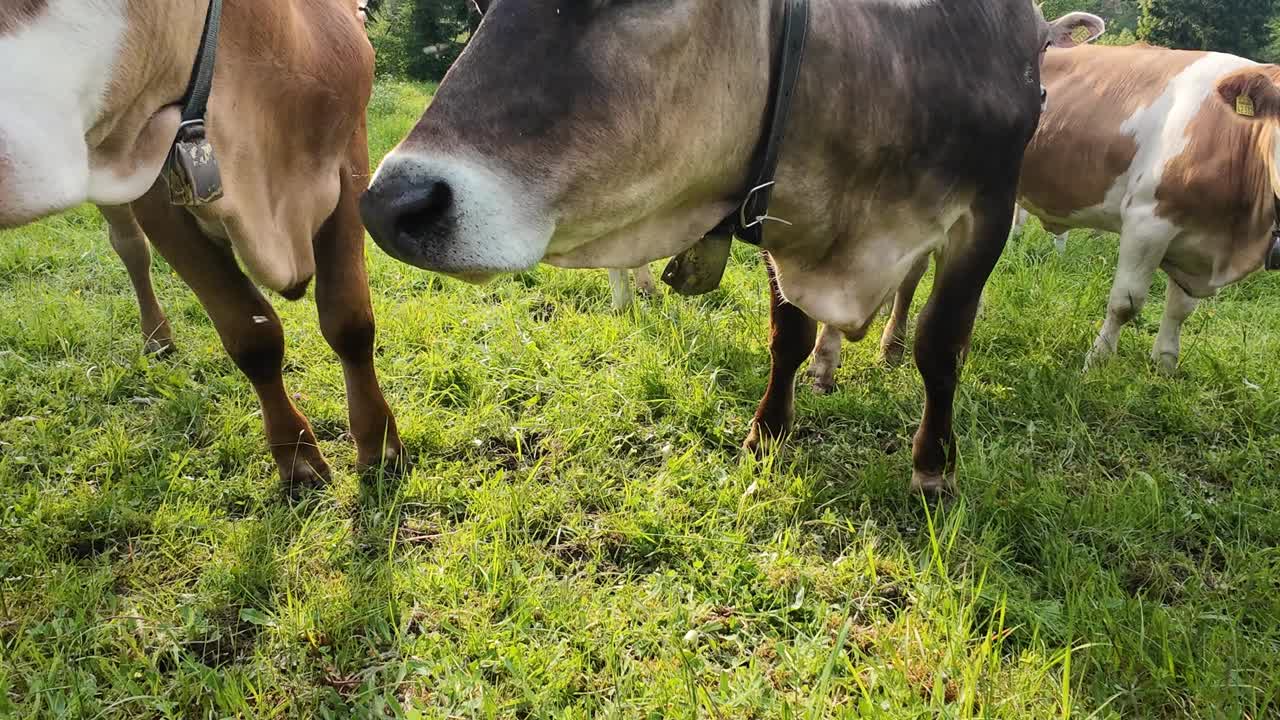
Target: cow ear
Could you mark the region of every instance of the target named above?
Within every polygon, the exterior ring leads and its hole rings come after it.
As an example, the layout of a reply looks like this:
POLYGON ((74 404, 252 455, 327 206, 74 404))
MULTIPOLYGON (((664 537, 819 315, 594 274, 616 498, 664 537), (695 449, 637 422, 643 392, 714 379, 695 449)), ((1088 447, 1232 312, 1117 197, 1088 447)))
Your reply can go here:
POLYGON ((1231 74, 1220 81, 1216 90, 1220 98, 1234 113, 1247 118, 1259 118, 1280 119, 1280 89, 1266 72, 1256 68, 1251 68, 1231 74))
POLYGON ((1105 31, 1105 23, 1100 17, 1085 12, 1073 12, 1061 17, 1049 24, 1049 46, 1059 48, 1070 48, 1089 43, 1101 36, 1105 31))

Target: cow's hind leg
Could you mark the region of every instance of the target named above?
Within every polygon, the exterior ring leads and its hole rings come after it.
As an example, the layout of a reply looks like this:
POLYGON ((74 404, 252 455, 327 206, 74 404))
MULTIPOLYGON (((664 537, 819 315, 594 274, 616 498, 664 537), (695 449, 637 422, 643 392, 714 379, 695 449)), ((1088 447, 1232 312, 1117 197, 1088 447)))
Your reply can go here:
POLYGON ((636 287, 636 291, 640 294, 646 296, 652 296, 656 294, 656 286, 648 264, 646 263, 634 269, 634 275, 636 287))
POLYGON ((882 335, 880 349, 882 361, 893 368, 901 364, 906 351, 909 323, 910 309, 917 288, 928 266, 929 258, 926 254, 911 269, 900 285, 895 295, 891 314, 882 335))
POLYGON ((780 438, 790 430, 794 418, 795 374, 811 353, 817 334, 817 323, 801 310, 785 301, 781 293, 776 272, 770 259, 766 258, 770 295, 770 342, 771 366, 768 386, 755 414, 750 433, 744 444, 744 449, 759 453, 767 441, 780 438))
POLYGON ((834 377, 836 370, 841 366, 841 355, 844 336, 842 331, 831 325, 826 324, 822 331, 813 350, 813 357, 808 370, 808 374, 812 382, 813 390, 819 394, 827 394, 833 391, 835 384, 834 377))
POLYGON ((953 426, 954 398, 962 356, 967 350, 984 287, 1008 239, 1013 208, 1013 191, 981 195, 975 206, 972 227, 960 226, 953 228, 945 263, 939 263, 931 296, 921 314, 915 340, 914 357, 925 386, 925 403, 922 421, 914 439, 912 489, 930 495, 941 493, 954 487, 956 444, 953 426))
POLYGON ((1153 347, 1152 360, 1162 372, 1173 374, 1177 369, 1180 353, 1180 338, 1182 326, 1197 306, 1199 300, 1187 294, 1174 280, 1169 279, 1166 292, 1166 304, 1160 328, 1153 347))
POLYGON ((135 292, 139 308, 145 352, 158 355, 166 354, 174 349, 171 327, 156 297, 151 280, 151 256, 147 238, 128 206, 104 206, 98 208, 108 223, 111 246, 124 264, 135 292))
POLYGON ((1169 247, 1173 235, 1162 221, 1152 219, 1145 222, 1126 223, 1119 245, 1119 261, 1108 303, 1107 315, 1100 332, 1086 358, 1085 370, 1095 366, 1115 353, 1120 332, 1124 325, 1138 316, 1147 299, 1153 275, 1169 247))
POLYGON ((163 184, 158 184, 159 191, 154 190, 133 205, 139 220, 161 254, 195 293, 207 311, 229 356, 250 381, 259 398, 268 442, 282 479, 289 488, 302 487, 329 479, 330 471, 318 447, 310 425, 292 404, 281 376, 285 347, 282 325, 271 306, 251 281, 244 275, 230 251, 204 235, 192 217, 184 210, 170 205, 163 184))
POLYGON ((370 299, 364 253, 364 231, 358 212, 358 188, 349 173, 344 173, 343 185, 338 207, 316 236, 314 243, 316 262, 316 300, 322 334, 341 361, 346 385, 350 430, 357 447, 357 466, 362 470, 381 468, 399 470, 404 459, 404 451, 392 413, 381 391, 374 367, 375 322, 370 299))
POLYGON ((612 296, 612 306, 614 310, 624 310, 632 304, 634 296, 629 275, 627 269, 609 269, 608 273, 612 296))

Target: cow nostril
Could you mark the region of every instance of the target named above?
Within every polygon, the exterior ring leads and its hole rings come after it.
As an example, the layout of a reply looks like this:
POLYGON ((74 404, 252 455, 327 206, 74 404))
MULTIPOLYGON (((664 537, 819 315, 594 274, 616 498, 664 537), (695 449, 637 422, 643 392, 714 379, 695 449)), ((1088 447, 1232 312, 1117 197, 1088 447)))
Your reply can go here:
POLYGON ((453 204, 453 189, 446 181, 436 179, 428 181, 408 191, 399 206, 395 222, 395 230, 398 235, 416 237, 447 214, 453 204))

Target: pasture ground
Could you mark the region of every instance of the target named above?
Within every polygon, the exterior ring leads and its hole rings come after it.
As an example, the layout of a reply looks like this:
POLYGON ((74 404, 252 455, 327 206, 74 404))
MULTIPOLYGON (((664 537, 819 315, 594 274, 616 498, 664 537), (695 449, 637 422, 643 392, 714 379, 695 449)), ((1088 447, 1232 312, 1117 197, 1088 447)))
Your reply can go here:
MULTIPOLYGON (((1268 718, 1280 713, 1280 275, 1255 277, 1205 304, 1188 323, 1181 372, 1164 378, 1147 361, 1161 310, 1162 280, 1137 328, 1125 332, 1115 361, 1085 375, 1079 371, 1102 315, 1115 255, 1114 241, 1077 232, 1063 257, 1038 230, 1011 244, 992 281, 958 400, 962 494, 933 510, 907 494, 911 442, 923 396, 915 369, 879 366, 872 341, 849 347, 834 396, 799 392, 798 432, 784 451, 758 464, 736 450, 766 381, 766 295, 759 259, 739 247, 723 290, 697 300, 663 296, 612 314, 605 273, 544 270, 470 288, 396 263, 369 245, 383 382, 417 466, 406 478, 356 478, 339 367, 319 334, 312 301, 278 302, 290 341, 287 377, 337 473, 333 484, 294 504, 281 497, 249 386, 226 357, 195 298, 158 259, 155 276, 180 349, 165 360, 143 357, 131 287, 95 213, 83 209, 4 236, 0 245, 0 718, 384 717, 459 718, 1141 717, 1268 718)), ((372 106, 376 158, 417 119, 428 88, 382 83, 372 106)))

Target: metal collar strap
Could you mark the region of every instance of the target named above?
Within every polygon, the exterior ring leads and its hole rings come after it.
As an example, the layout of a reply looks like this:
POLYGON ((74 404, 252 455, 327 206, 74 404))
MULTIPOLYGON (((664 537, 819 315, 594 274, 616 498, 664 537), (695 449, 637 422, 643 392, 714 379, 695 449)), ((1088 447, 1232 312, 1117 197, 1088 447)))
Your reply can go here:
POLYGON ((754 159, 745 198, 737 211, 722 221, 709 235, 735 236, 741 241, 760 246, 763 240, 763 222, 769 218, 768 210, 781 151, 802 64, 809 26, 809 0, 783 0, 781 42, 775 71, 771 81, 771 95, 766 117, 765 131, 754 159))

